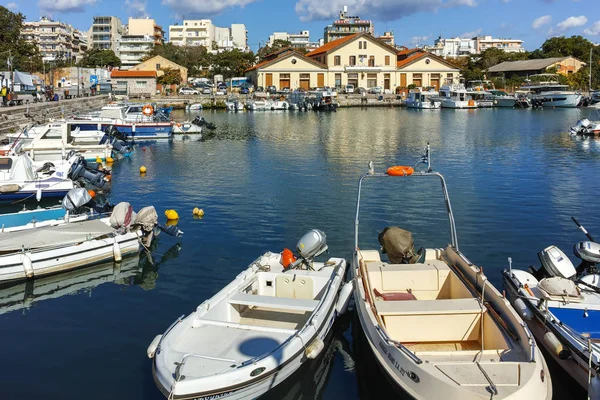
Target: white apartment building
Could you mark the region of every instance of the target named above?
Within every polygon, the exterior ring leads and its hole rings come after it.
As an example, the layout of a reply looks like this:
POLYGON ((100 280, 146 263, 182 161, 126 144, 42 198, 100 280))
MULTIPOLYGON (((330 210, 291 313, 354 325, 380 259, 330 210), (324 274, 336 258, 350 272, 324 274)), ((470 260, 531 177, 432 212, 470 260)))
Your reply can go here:
POLYGON ((93 19, 93 23, 88 32, 88 39, 91 48, 100 49, 109 49, 114 51, 118 57, 118 44, 123 32, 123 28, 121 20, 117 17, 111 16, 95 16, 93 19))
POLYGON ((47 17, 42 17, 38 21, 32 22, 24 22, 21 33, 22 37, 29 42, 36 44, 44 60, 51 61, 59 59, 79 61, 88 47, 87 38, 85 34, 66 23, 54 21, 47 17))
POLYGON ((164 41, 162 28, 156 24, 155 20, 146 18, 142 19, 129 18, 128 23, 123 29, 125 33, 118 39, 117 48, 117 54, 122 61, 121 69, 126 70, 140 63, 143 57, 151 51, 155 45, 162 45, 164 41))
POLYGON ((304 49, 310 51, 316 49, 322 45, 321 41, 313 42, 310 41, 310 31, 304 30, 298 33, 276 32, 269 36, 269 40, 268 45, 273 47, 275 40, 280 40, 289 41, 292 47, 296 49, 304 49))
POLYGON ((489 48, 497 48, 507 52, 524 52, 525 50, 522 45, 524 41, 516 39, 500 39, 489 36, 469 38, 443 38, 439 37, 434 42, 434 46, 425 46, 425 50, 440 57, 455 57, 479 54, 489 48))
POLYGON ((219 51, 237 49, 244 51, 248 50, 247 39, 247 31, 244 24, 232 24, 230 28, 224 28, 213 25, 211 20, 207 19, 200 20, 184 20, 181 25, 169 25, 169 40, 172 44, 182 46, 202 46, 206 47, 210 50, 219 51), (213 50, 213 42, 217 48, 213 50))

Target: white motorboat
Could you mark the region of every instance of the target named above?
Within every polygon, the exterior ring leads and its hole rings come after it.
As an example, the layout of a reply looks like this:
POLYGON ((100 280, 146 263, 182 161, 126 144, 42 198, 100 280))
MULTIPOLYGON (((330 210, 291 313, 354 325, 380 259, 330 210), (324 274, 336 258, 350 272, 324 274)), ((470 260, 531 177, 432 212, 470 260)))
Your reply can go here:
POLYGON ((119 203, 110 218, 95 219, 52 226, 39 227, 21 231, 0 233, 0 282, 12 282, 61 272, 89 265, 112 260, 119 262, 123 257, 138 254, 142 237, 146 242, 144 246, 148 246, 153 236, 153 230, 157 223, 158 218, 154 207, 147 207, 139 211, 137 215, 133 212, 129 203, 119 203))
POLYGON ((246 103, 246 108, 251 111, 262 111, 271 110, 272 106, 271 102, 269 100, 265 99, 253 99, 255 100, 251 100, 246 103))
POLYGON ((203 109, 203 107, 201 103, 194 103, 186 106, 186 110, 189 111, 198 111, 203 109))
POLYGON ((225 104, 227 111, 231 111, 236 112, 241 110, 242 108, 238 98, 235 96, 229 96, 225 102, 225 104))
POLYGON ((503 91, 494 89, 487 91, 491 94, 495 107, 515 107, 516 103, 516 96, 512 95, 512 96, 503 91))
POLYGON ((525 320, 536 338, 539 345, 543 346, 552 357, 588 394, 588 399, 600 399, 600 312, 600 276, 596 268, 596 263, 600 262, 600 246, 586 230, 573 217, 574 221, 588 237, 589 241, 575 244, 574 253, 582 262, 576 269, 565 254, 556 246, 549 246, 538 254, 542 267, 537 270, 532 268, 525 270, 512 268, 512 263, 509 258, 509 268, 503 271, 504 286, 511 302, 525 320))
POLYGON ((531 75, 530 78, 535 78, 535 81, 530 80, 519 89, 529 91, 529 96, 534 107, 577 107, 582 99, 581 93, 569 90, 569 86, 558 83, 556 74, 539 74, 535 75, 531 75))
POLYGON ((287 101, 283 100, 275 100, 271 102, 271 110, 280 111, 288 110, 289 108, 289 104, 287 101))
POLYGON ((439 109, 441 106, 441 102, 442 101, 438 100, 439 94, 437 91, 431 90, 427 91, 423 91, 419 89, 414 89, 409 92, 408 97, 405 102, 407 108, 422 109, 439 109))
POLYGON ((477 108, 477 102, 473 100, 465 88, 463 84, 447 83, 440 88, 439 93, 439 98, 442 108, 463 109, 472 109, 477 108))
POLYGON ((346 260, 332 257, 325 263, 312 260, 327 249, 324 232, 312 230, 298 242, 299 260, 293 261, 293 253, 287 249, 281 254, 267 253, 260 257, 213 297, 205 301, 190 315, 178 319, 161 335, 156 336, 148 348, 148 356, 153 359, 153 373, 155 382, 163 394, 170 399, 214 398, 225 399, 255 399, 285 380, 309 359, 315 358, 323 351, 325 338, 337 316, 345 311, 352 289, 352 283, 344 284, 346 260))
POLYGON ((575 126, 571 127, 569 131, 571 135, 594 136, 600 135, 600 121, 591 121, 587 118, 583 118, 578 121, 575 126))
POLYGON ((476 101, 478 108, 489 108, 495 106, 493 95, 485 88, 492 86, 490 82, 486 80, 473 80, 467 82, 467 86, 466 90, 471 98, 476 101))
POLYGON ((552 399, 551 379, 544 359, 527 327, 505 298, 489 281, 481 269, 473 264, 459 251, 454 219, 445 181, 442 175, 431 170, 415 171, 410 167, 390 167, 386 173, 376 173, 373 168, 360 178, 355 225, 355 249, 351 268, 356 282, 354 296, 358 318, 374 357, 388 379, 393 385, 416 399, 447 399, 452 400, 483 399, 552 399), (445 248, 431 248, 415 250, 411 233, 396 227, 387 228, 379 236, 379 241, 389 260, 384 262, 378 249, 361 249, 359 239, 359 216, 362 185, 365 179, 392 179, 436 178, 441 181, 450 228, 450 244, 445 248))

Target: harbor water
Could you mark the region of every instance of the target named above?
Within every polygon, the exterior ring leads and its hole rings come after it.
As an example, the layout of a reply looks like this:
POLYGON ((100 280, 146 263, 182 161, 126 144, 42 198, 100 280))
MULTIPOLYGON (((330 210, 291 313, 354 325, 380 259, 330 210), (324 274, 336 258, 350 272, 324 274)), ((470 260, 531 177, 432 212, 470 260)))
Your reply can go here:
MULTIPOLYGON (((600 169, 600 140, 570 137, 567 129, 589 113, 578 109, 544 109, 416 110, 379 108, 375 109, 341 109, 334 113, 261 112, 251 113, 203 112, 204 118, 217 125, 215 137, 202 141, 177 141, 137 145, 133 155, 114 164, 110 202, 130 201, 135 209, 154 204, 163 222, 165 209, 175 209, 180 215, 178 226, 185 233, 180 239, 160 236, 150 255, 146 252, 119 265, 107 264, 0 289, 0 338, 3 342, 1 383, 1 399, 163 399, 153 381, 151 363, 145 354, 148 344, 182 314, 189 314, 204 300, 212 296, 263 252, 294 248, 298 239, 311 228, 326 231, 330 255, 350 258, 354 243, 354 226, 358 176, 367 172, 369 160, 381 173, 390 165, 413 165, 419 161, 428 142, 431 146, 432 167, 446 178, 456 222, 460 249, 471 261, 483 267, 487 276, 501 290, 501 273, 511 256, 515 267, 538 266, 537 252, 554 243, 571 256, 573 243, 586 239, 570 219, 575 216, 593 234, 600 235, 600 214, 596 209, 600 191, 597 180, 600 169), (192 211, 196 206, 206 211, 203 219, 193 218, 192 211), (147 166, 146 175, 138 173, 141 165, 147 166)), ((357 399, 382 398, 393 391, 369 359, 369 351, 351 312, 339 321, 323 356, 306 366, 267 399, 357 399)), ((377 233, 389 224, 413 231, 416 247, 443 247, 451 240, 438 181, 388 179, 366 183, 361 211, 359 244, 363 248, 378 248, 377 233)), ((554 374, 555 398, 577 395, 574 383, 554 374)), ((194 114, 179 114, 174 119, 193 118, 194 114)))

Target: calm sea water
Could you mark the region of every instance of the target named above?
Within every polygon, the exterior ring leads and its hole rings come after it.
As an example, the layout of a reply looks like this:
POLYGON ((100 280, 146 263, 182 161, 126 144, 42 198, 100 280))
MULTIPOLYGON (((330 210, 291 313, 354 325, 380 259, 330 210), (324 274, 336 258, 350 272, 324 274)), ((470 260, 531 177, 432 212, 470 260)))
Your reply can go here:
MULTIPOLYGON (((371 159, 379 171, 392 164, 415 165, 427 143, 431 143, 433 168, 446 176, 454 211, 461 250, 501 288, 501 272, 510 256, 517 268, 537 264, 537 252, 554 243, 570 255, 573 242, 585 239, 569 218, 576 215, 589 231, 600 236, 600 213, 596 210, 600 191, 596 182, 600 167, 600 141, 569 137, 567 129, 588 112, 574 109, 518 110, 507 109, 422 111, 393 109, 346 109, 330 114, 308 113, 204 113, 205 117, 218 126, 216 138, 200 142, 174 142, 138 146, 134 155, 115 164, 110 202, 129 201, 137 208, 154 204, 162 219, 165 209, 178 210, 183 238, 160 236, 152 255, 128 260, 120 266, 109 264, 0 290, 0 339, 2 343, 1 399, 161 399, 153 381, 146 348, 155 335, 163 332, 178 316, 192 312, 198 304, 218 291, 260 254, 294 247, 298 239, 311 227, 326 231, 331 255, 350 257, 353 246, 353 231, 358 179, 371 159), (204 208, 204 219, 192 218, 193 207, 204 208), (137 172, 142 164, 149 169, 144 177, 137 172)), ((382 397, 392 390, 379 376, 350 314, 339 322, 324 357, 309 365, 268 398, 285 398, 362 399, 382 397)), ((439 185, 432 180, 385 180, 367 182, 361 218, 360 247, 377 247, 377 233, 391 223, 412 230, 417 246, 443 246, 450 240, 439 185)), ((558 399, 572 383, 556 378, 558 399)))

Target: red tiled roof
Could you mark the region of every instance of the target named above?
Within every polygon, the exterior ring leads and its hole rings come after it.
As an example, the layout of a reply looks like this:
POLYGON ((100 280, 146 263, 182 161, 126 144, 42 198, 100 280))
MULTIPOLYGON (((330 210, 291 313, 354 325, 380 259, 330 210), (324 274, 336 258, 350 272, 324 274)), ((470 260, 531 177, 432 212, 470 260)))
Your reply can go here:
POLYGON ((305 55, 308 57, 312 57, 312 56, 320 54, 325 53, 342 44, 349 41, 354 38, 358 35, 362 34, 361 33, 358 33, 348 36, 329 42, 305 55))
POLYGON ((410 55, 410 56, 402 60, 398 61, 397 62, 397 67, 400 68, 422 57, 426 55, 428 53, 422 52, 418 52, 418 53, 410 55))
POLYGON ((133 71, 125 70, 127 71, 117 70, 113 70, 111 73, 111 78, 155 78, 157 75, 156 71, 133 71))

